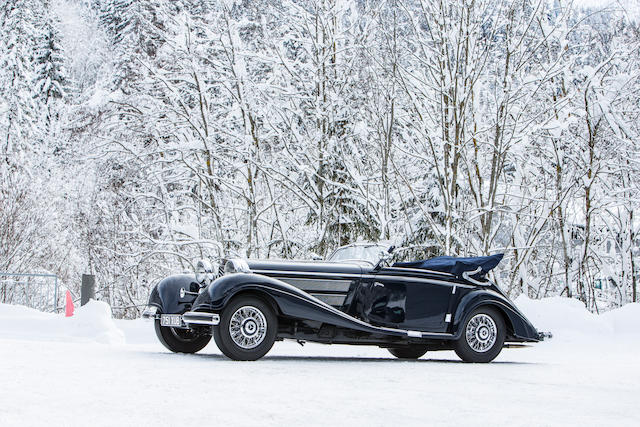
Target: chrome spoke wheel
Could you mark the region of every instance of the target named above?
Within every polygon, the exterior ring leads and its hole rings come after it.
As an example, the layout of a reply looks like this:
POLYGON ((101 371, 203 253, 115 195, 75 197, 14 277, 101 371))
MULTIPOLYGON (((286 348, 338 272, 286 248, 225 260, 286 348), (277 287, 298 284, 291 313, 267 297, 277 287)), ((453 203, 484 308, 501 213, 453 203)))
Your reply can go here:
POLYGON ((472 317, 467 324, 465 334, 468 345, 475 351, 481 353, 487 352, 495 345, 497 336, 497 327, 492 317, 483 313, 479 313, 472 317))
POLYGON ((231 317, 229 324, 229 334, 235 344, 244 349, 252 349, 260 345, 267 335, 267 322, 263 313, 257 308, 253 306, 242 306, 235 311, 231 317))
POLYGON ((264 300, 254 295, 241 295, 233 298, 222 311, 219 326, 212 328, 216 344, 223 354, 233 360, 257 360, 264 356, 272 347, 277 337, 278 325, 278 320, 273 306, 264 300))

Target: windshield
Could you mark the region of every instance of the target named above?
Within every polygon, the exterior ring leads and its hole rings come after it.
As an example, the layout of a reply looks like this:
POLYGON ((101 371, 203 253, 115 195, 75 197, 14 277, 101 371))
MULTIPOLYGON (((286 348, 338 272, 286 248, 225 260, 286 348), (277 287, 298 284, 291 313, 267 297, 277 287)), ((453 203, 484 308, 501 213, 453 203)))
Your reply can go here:
POLYGON ((379 244, 373 244, 371 245, 354 245, 338 248, 328 259, 328 261, 337 262, 349 260, 363 260, 375 264, 380 260, 381 252, 385 252, 388 248, 388 246, 379 244))

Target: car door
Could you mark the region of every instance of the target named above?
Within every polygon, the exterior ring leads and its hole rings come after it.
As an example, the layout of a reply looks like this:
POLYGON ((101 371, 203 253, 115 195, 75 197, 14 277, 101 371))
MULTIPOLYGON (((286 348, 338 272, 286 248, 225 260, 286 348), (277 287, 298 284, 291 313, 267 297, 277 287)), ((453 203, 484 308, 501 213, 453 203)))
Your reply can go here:
MULTIPOLYGON (((375 275, 373 285, 378 288, 378 294, 389 294, 387 313, 402 313, 402 318, 397 327, 405 329, 435 332, 445 332, 451 317, 449 311, 453 288, 454 284, 441 279, 431 278, 418 271, 410 271, 410 269, 389 267, 384 268, 375 275)), ((378 313, 383 309, 379 306, 378 313)), ((400 315, 395 319, 400 321, 400 315)), ((382 304, 382 299, 378 304, 382 304)))

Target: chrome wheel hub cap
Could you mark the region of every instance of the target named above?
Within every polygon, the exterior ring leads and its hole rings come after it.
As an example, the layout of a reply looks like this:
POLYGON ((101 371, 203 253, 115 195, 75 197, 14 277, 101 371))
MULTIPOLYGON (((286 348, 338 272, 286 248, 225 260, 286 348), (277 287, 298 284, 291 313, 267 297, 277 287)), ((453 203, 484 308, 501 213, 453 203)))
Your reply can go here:
POLYGON ((465 334, 467 342, 474 351, 482 353, 490 350, 495 344, 497 336, 497 328, 493 319, 489 316, 485 314, 478 314, 471 318, 467 325, 465 334))
POLYGON ((263 314, 258 308, 251 306, 244 306, 237 309, 231 317, 229 328, 230 335, 234 343, 240 347, 246 349, 252 349, 258 346, 265 338, 267 330, 267 324, 266 319, 263 314))

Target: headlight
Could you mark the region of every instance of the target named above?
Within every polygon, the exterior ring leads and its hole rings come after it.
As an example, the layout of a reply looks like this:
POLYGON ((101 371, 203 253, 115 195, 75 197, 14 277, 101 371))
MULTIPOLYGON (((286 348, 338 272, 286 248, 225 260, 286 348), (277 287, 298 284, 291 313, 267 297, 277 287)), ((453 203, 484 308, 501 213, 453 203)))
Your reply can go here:
POLYGON ((206 273, 203 271, 196 271, 196 281, 199 283, 205 282, 204 281, 206 277, 206 273))
POLYGON ((250 273, 250 269, 248 263, 242 259, 237 258, 235 259, 231 259, 227 261, 224 267, 224 274, 236 273, 240 272, 245 273, 250 273))
POLYGON ((207 259, 202 259, 197 262, 195 275, 196 281, 202 285, 208 285, 214 280, 215 276, 214 268, 212 264, 207 259))

